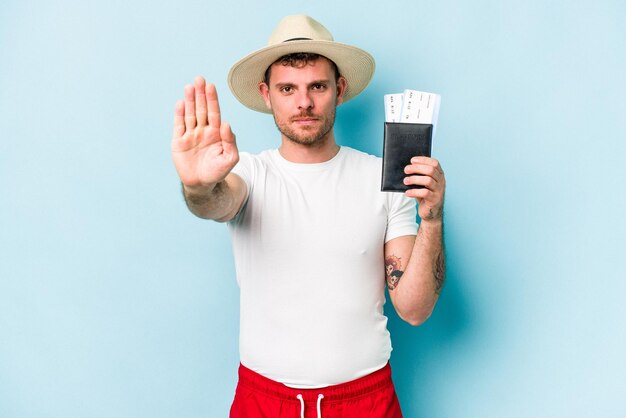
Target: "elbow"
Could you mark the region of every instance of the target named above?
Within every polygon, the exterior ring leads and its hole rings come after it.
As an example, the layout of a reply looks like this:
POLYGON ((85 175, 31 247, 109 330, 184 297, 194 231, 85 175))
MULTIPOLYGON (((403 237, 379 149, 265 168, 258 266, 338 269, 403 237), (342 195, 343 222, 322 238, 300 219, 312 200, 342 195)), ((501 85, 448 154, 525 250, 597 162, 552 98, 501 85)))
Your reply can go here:
POLYGON ((400 318, 405 322, 412 326, 417 327, 423 324, 430 317, 430 313, 426 314, 418 313, 417 314, 409 315, 400 315, 400 318))
POLYGON ((426 320, 428 318, 411 318, 409 319, 405 319, 405 323, 406 322, 412 326, 415 327, 422 325, 426 320))
POLYGON ((398 315, 402 320, 415 327, 421 325, 429 319, 433 311, 438 299, 438 295, 434 293, 426 295, 424 294, 418 294, 417 297, 405 298, 400 294, 395 294, 392 300, 396 311, 398 315))
POLYGON ((421 325, 431 316, 432 312, 432 308, 430 309, 419 309, 409 313, 403 314, 399 313, 400 318, 412 326, 416 327, 421 325))
POLYGON ((425 315, 421 316, 415 315, 417 316, 413 316, 406 318, 401 318, 410 325, 416 327, 417 327, 423 324, 430 316, 431 315, 425 315))

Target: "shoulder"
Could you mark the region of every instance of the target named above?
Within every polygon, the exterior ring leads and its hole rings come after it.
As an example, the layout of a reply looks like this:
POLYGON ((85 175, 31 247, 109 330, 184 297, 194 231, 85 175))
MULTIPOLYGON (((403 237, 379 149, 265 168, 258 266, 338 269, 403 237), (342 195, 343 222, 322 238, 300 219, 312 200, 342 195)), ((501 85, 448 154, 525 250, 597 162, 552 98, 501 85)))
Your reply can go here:
MULTIPOLYGON (((353 172, 360 170, 360 175, 369 174, 371 179, 378 186, 380 186, 380 178, 382 174, 382 158, 352 148, 346 147, 346 160, 351 164, 350 169, 353 172)), ((403 210, 408 209, 409 211, 415 208, 415 199, 409 198, 403 193, 380 192, 380 190, 377 186, 376 191, 384 200, 386 205, 389 210, 403 210)))
POLYGON ((233 169, 232 172, 242 178, 250 191, 256 179, 263 177, 272 158, 272 150, 267 150, 258 154, 254 154, 247 152, 239 152, 239 161, 233 169))
POLYGON ((254 168, 263 167, 267 165, 272 159, 272 155, 275 150, 266 150, 256 154, 245 152, 239 152, 239 161, 237 166, 243 167, 254 168))
POLYGON ((375 169, 380 167, 382 163, 382 158, 360 151, 353 148, 347 147, 341 147, 345 155, 345 162, 349 164, 357 165, 361 166, 365 168, 375 169))
POLYGON ((243 152, 239 152, 240 159, 249 162, 254 162, 258 161, 259 162, 266 161, 270 159, 272 154, 275 150, 269 149, 270 150, 265 150, 258 153, 243 152))

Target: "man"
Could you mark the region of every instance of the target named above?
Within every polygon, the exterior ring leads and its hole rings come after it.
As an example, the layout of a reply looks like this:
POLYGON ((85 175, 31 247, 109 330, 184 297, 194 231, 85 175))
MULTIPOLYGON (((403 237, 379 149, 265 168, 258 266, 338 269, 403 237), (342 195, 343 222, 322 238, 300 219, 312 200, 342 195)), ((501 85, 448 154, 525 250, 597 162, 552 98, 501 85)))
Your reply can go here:
POLYGON ((230 125, 222 122, 215 88, 200 77, 185 88, 185 100, 176 104, 172 152, 188 207, 197 216, 227 223, 232 233, 241 303, 239 382, 230 417, 402 417, 388 364, 391 346, 383 312, 385 278, 390 298, 400 317, 415 326, 430 316, 444 281, 444 260, 442 238, 445 177, 437 160, 416 156, 406 168, 405 184, 425 187, 411 189, 404 194, 380 192, 381 159, 336 144, 333 127, 336 107, 360 93, 368 84, 374 72, 374 59, 363 50, 335 42, 323 26, 308 16, 288 16, 279 23, 266 46, 234 64, 228 77, 231 89, 240 102, 254 110, 271 113, 281 134, 281 147, 257 155, 239 154, 230 125), (420 227, 415 223, 416 200, 419 205, 420 227))

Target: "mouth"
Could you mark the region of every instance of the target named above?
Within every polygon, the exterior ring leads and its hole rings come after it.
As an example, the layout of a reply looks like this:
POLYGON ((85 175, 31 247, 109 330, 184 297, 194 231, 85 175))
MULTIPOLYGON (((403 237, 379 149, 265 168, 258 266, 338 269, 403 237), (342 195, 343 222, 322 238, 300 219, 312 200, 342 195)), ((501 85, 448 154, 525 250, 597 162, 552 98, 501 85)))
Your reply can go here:
POLYGON ((295 117, 297 118, 292 118, 292 122, 293 122, 300 125, 309 125, 313 124, 319 120, 318 118, 310 117, 295 117))

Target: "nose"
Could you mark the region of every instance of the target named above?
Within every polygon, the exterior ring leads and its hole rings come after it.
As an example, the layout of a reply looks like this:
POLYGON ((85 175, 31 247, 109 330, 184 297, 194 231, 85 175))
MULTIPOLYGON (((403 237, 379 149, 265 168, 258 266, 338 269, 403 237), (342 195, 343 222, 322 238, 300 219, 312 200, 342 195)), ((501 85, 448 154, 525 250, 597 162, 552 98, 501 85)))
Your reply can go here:
POLYGON ((313 101, 308 91, 307 91, 300 93, 297 98, 298 109, 301 110, 312 109, 314 105, 313 101))

